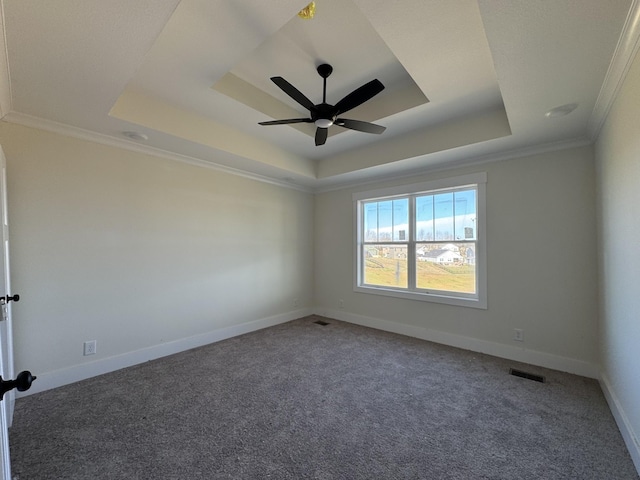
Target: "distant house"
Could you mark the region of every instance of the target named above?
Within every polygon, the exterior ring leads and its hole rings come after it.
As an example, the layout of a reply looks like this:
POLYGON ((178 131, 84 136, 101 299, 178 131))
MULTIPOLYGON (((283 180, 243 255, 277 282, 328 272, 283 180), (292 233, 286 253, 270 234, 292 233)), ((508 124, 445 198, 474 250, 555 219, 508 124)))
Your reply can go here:
POLYGON ((368 258, 376 258, 378 257, 396 259, 403 259, 407 257, 406 251, 406 247, 392 247, 388 246, 380 247, 367 246, 365 249, 365 256, 368 258))
POLYGON ((371 246, 367 246, 365 249, 365 253, 366 257, 380 257, 380 253, 379 249, 371 246))
POLYGON ((429 262, 447 265, 452 264, 458 264, 463 262, 463 258, 460 254, 455 251, 448 249, 441 248, 443 249, 437 249, 426 251, 421 251, 417 252, 417 257, 419 261, 427 261, 429 262))
POLYGON ((402 259, 406 258, 406 247, 384 247, 382 256, 386 258, 397 259, 402 259))
POLYGON ((469 247, 466 250, 466 263, 470 265, 475 265, 475 252, 473 248, 469 247))

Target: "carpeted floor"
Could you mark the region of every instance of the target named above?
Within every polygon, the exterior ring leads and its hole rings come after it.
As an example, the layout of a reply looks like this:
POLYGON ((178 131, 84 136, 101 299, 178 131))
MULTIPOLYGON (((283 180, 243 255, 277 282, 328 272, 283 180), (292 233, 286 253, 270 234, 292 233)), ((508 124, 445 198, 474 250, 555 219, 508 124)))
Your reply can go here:
POLYGON ((328 319, 326 327, 313 323, 321 317, 309 317, 18 400, 10 438, 14 476, 20 480, 53 479, 554 479, 639 479, 596 381, 486 356, 328 319), (507 374, 511 366, 546 376, 547 383, 540 383, 507 374))

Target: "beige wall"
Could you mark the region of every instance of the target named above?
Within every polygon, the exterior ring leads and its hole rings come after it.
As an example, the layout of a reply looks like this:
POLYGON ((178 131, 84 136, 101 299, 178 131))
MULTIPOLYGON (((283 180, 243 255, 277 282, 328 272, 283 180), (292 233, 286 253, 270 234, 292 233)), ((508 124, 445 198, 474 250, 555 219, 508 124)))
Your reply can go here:
POLYGON ((596 144, 596 152, 598 179, 600 286, 600 342, 603 385, 610 395, 610 401, 637 467, 640 472, 640 126, 640 57, 636 58, 629 71, 596 144))
POLYGON ((0 139, 8 160, 14 291, 24 298, 15 310, 16 366, 41 373, 54 372, 259 320, 312 309, 346 320, 374 319, 436 333, 429 338, 469 348, 585 374, 597 363, 594 165, 590 146, 391 182, 312 195, 198 167, 11 124, 0 124, 0 139), (479 171, 487 171, 488 310, 482 310, 353 293, 353 192, 479 171), (97 339, 98 356, 82 357, 82 342, 97 339), (525 343, 513 342, 513 328, 524 329, 525 343))
POLYGON ((23 300, 14 307, 16 369, 30 369, 42 377, 84 367, 79 376, 108 370, 118 362, 94 368, 100 361, 116 358, 144 359, 135 352, 171 352, 157 347, 188 339, 223 330, 234 335, 239 327, 267 319, 286 320, 312 311, 476 350, 589 375, 602 369, 603 385, 633 456, 638 454, 639 411, 640 383, 638 376, 640 254, 636 239, 640 237, 636 208, 639 204, 640 142, 635 127, 640 121, 640 63, 637 59, 594 149, 583 147, 324 193, 315 196, 195 166, 6 123, 0 123, 0 141, 7 157, 14 290, 23 300), (487 172, 488 310, 482 310, 353 293, 353 192, 482 171, 487 172), (82 342, 97 339, 98 355, 83 357, 82 342), (600 261, 600 325, 598 330, 597 257, 600 261), (524 329, 525 343, 512 341, 514 327, 524 329), (596 203, 600 212, 598 229, 594 215, 596 203), (597 251, 595 232, 601 241, 597 251))
POLYGON ((593 151, 589 146, 474 167, 316 195, 316 306, 330 315, 404 333, 414 334, 463 347, 593 376, 597 376, 597 310, 595 188, 593 151), (403 183, 409 183, 486 170, 488 176, 487 191, 488 305, 488 310, 451 306, 353 292, 354 236, 352 193, 403 183), (514 328, 524 329, 524 343, 512 341, 514 328), (344 300, 344 309, 339 308, 339 299, 344 300))
POLYGON ((313 196, 225 173, 15 125, 0 122, 0 141, 7 156, 13 280, 13 290, 21 295, 21 302, 14 307, 16 369, 28 369, 40 375, 146 349, 265 318, 284 319, 294 308, 295 298, 299 308, 311 307, 313 280, 313 196), (83 357, 83 341, 97 339, 97 356, 83 357))

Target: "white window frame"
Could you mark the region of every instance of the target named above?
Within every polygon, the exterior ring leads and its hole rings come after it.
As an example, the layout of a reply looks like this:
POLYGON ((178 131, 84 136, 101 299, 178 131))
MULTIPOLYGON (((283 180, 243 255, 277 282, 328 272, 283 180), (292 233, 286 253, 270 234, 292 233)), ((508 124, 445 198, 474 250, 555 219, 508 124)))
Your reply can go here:
MULTIPOLYGON (((400 298, 483 309, 487 309, 486 254, 486 192, 487 174, 483 172, 474 174, 465 175, 406 185, 355 193, 353 195, 355 226, 354 259, 354 284, 353 288, 355 292, 388 296, 400 298), (401 288, 367 285, 363 283, 362 251, 363 235, 363 210, 362 205, 367 202, 379 200, 389 200, 393 197, 403 197, 408 195, 437 193, 438 190, 455 189, 473 186, 477 191, 476 248, 475 256, 476 268, 476 294, 471 294, 443 291, 432 291, 418 290, 410 286, 415 283, 410 279, 408 288, 401 288)), ((408 266, 415 262, 415 237, 413 233, 413 227, 410 227, 408 238, 408 266)), ((410 206, 409 215, 410 224, 415 223, 415 217, 410 206)), ((410 266, 410 276, 414 269, 410 266)))

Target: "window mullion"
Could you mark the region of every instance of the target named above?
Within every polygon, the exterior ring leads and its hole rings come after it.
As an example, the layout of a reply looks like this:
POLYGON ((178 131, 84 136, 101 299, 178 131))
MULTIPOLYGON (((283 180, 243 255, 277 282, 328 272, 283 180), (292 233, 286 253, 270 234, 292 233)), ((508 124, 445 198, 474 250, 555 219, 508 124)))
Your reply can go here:
POLYGON ((416 229, 415 206, 416 198, 414 194, 409 197, 408 220, 408 230, 407 261, 408 285, 408 289, 412 291, 416 289, 416 246, 415 233, 416 229))

